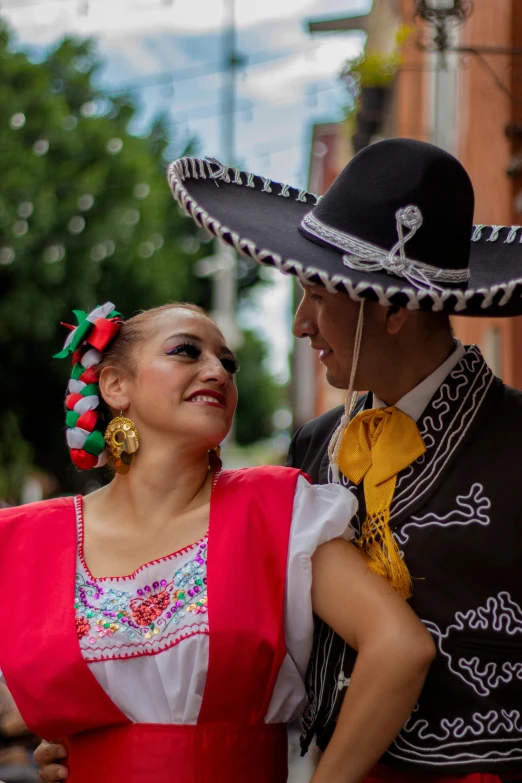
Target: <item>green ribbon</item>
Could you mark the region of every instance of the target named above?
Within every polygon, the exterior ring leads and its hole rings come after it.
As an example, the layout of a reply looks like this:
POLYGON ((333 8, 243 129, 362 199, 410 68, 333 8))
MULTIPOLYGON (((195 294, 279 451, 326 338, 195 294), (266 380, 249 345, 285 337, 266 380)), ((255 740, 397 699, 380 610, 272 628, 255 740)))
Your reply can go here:
MULTIPOLYGON (((94 326, 94 324, 86 319, 90 314, 82 310, 72 310, 77 320, 78 324, 74 331, 71 341, 66 348, 65 348, 57 354, 52 357, 54 358, 67 358, 70 354, 75 352, 81 345, 94 326)), ((121 315, 118 311, 114 310, 105 318, 108 320, 121 315)))
POLYGON ((66 424, 67 428, 74 428, 80 416, 80 414, 74 411, 67 411, 66 414, 66 424))
POLYGON ((86 439, 84 444, 83 449, 90 454, 97 456, 102 452, 105 447, 105 442, 103 434, 98 430, 93 430, 86 439))
POLYGON ((72 369, 71 376, 73 380, 77 381, 80 379, 80 375, 82 375, 85 371, 85 367, 80 362, 76 362, 76 363, 72 369))
POLYGON ((95 395, 99 395, 99 387, 97 383, 92 383, 85 386, 80 392, 81 395, 85 397, 95 395))

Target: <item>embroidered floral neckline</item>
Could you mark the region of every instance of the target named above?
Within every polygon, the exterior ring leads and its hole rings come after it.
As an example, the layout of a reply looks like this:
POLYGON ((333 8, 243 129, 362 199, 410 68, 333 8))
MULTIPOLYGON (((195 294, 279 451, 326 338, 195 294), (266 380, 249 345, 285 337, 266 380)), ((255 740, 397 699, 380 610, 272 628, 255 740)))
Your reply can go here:
MULTIPOLYGON (((208 633, 207 607, 207 566, 208 532, 198 541, 172 553, 142 565, 132 574, 124 576, 94 578, 86 563, 83 550, 84 531, 81 496, 76 496, 75 501, 78 534, 77 565, 74 603, 77 634, 84 659, 93 661, 110 660, 156 654, 195 634, 208 633), (124 590, 121 582, 126 582, 124 590)), ((213 493, 220 473, 214 477, 212 488, 213 493)))
MULTIPOLYGON (((197 551, 170 576, 168 562, 170 558, 141 567, 138 583, 144 586, 129 585, 129 589, 121 589, 117 584, 109 585, 90 579, 81 562, 76 576, 75 593, 76 630, 83 650, 101 651, 102 656, 111 658, 156 653, 180 640, 180 631, 190 621, 206 621, 207 607, 207 585, 206 566, 208 542, 206 535, 199 543, 190 548, 197 551), (147 580, 146 573, 152 571, 156 578, 147 580), (159 568, 166 578, 159 578, 159 568)), ((198 632, 207 632, 202 626, 198 632)))

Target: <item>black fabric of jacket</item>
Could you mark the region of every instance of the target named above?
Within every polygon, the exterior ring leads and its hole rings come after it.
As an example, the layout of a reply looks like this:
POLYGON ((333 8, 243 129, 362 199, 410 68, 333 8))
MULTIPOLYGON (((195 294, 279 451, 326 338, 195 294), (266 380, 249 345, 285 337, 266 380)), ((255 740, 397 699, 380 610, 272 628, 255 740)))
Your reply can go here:
MULTIPOLYGON (((438 650, 416 710, 383 759, 386 764, 403 770, 462 775, 472 772, 522 773, 522 394, 504 385, 490 370, 474 345, 437 390, 418 422, 427 452, 399 474, 389 520, 415 582, 411 605, 433 634, 438 650)), ((305 715, 303 745, 306 749, 314 733, 322 749, 331 737, 356 654, 325 624, 316 619, 314 649, 308 675, 310 704, 305 715)), ((290 448, 289 464, 307 472, 315 483, 328 483, 327 444, 343 412, 340 407, 304 425, 296 434, 290 448)), ((356 410, 371 406, 371 395, 364 396, 356 410)), ((342 480, 362 501, 362 490, 342 480)))

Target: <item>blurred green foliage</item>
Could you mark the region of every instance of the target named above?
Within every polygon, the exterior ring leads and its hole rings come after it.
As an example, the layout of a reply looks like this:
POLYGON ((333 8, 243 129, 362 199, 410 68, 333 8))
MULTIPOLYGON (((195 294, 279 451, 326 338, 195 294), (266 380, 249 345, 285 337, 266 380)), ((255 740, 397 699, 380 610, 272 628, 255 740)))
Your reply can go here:
POLYGON ((283 401, 282 388, 276 385, 273 379, 266 372, 267 346, 260 341, 256 333, 249 330, 243 333, 244 342, 240 349, 236 352, 240 363, 240 371, 238 375, 238 384, 239 394, 236 418, 236 425, 235 436, 238 444, 244 446, 269 437, 273 430, 272 418, 276 409, 280 407, 283 401))
MULTIPOLYGON (((193 275, 193 263, 213 250, 191 221, 181 215, 166 186, 164 152, 172 140, 164 119, 158 117, 146 138, 132 135, 126 130, 137 109, 133 96, 110 97, 92 83, 101 63, 92 40, 64 39, 41 63, 33 64, 25 53, 11 50, 8 30, 0 24, 0 172, 0 498, 18 499, 24 477, 31 468, 39 468, 57 477, 60 492, 81 491, 91 476, 71 468, 64 440, 63 400, 69 367, 51 358, 63 343, 66 334, 57 324, 70 320, 72 308, 87 309, 110 299, 126 315, 172 300, 188 300, 209 307, 210 283, 193 275)), ((243 444, 269 433, 273 382, 261 364, 243 355, 246 373, 239 376, 240 395, 245 389, 237 426, 243 444)), ((256 335, 247 335, 246 348, 261 356, 265 348, 256 335)), ((256 282, 254 272, 242 284, 256 282)))

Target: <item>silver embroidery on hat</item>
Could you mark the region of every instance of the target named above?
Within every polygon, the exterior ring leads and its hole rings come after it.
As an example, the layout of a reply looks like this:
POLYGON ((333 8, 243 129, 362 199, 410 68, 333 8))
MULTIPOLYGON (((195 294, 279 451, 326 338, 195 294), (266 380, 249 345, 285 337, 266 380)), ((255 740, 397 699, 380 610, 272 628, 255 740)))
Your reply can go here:
POLYGON ((342 258, 344 265, 354 271, 369 272, 385 271, 389 274, 403 278, 418 289, 428 289, 445 290, 441 283, 455 283, 466 282, 469 278, 469 269, 441 269, 425 263, 411 259, 406 256, 405 245, 422 226, 423 218, 418 206, 410 205, 396 211, 396 218, 398 242, 388 251, 352 235, 329 226, 321 221, 311 212, 305 215, 301 224, 304 229, 314 236, 327 242, 345 253, 342 258), (404 228, 409 229, 406 234, 404 228))

